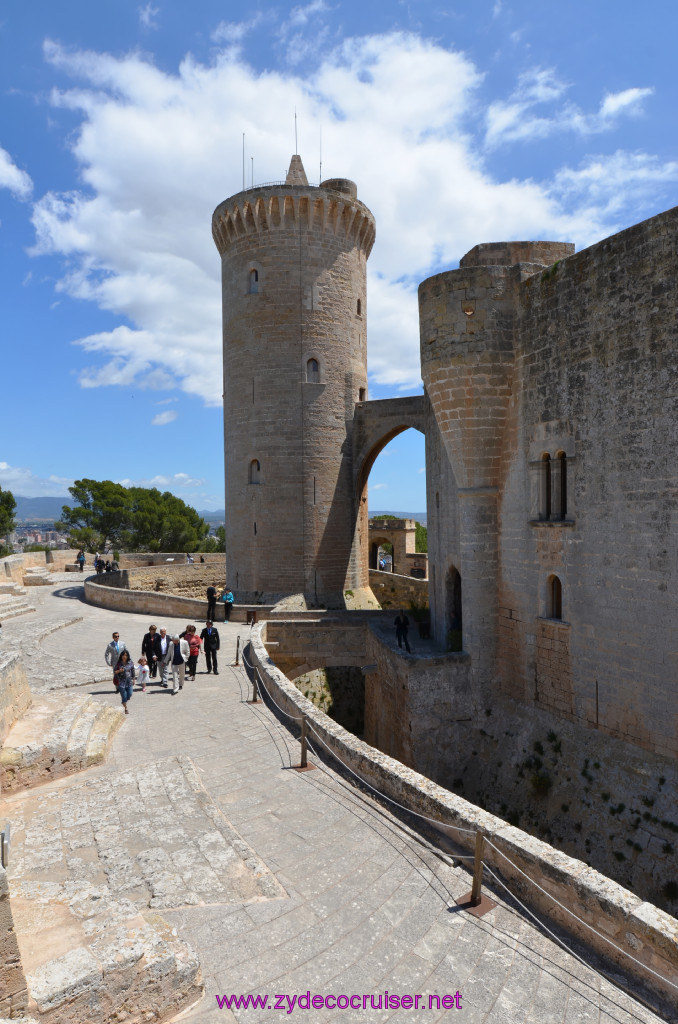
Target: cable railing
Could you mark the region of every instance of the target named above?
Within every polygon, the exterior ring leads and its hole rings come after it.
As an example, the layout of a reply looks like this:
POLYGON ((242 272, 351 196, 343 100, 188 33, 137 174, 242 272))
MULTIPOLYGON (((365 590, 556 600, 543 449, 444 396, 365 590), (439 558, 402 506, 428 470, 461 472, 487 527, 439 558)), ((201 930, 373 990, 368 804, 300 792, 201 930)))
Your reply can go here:
POLYGON ((407 813, 440 828, 453 830, 459 833, 475 836, 475 853, 471 855, 452 854, 454 860, 474 860, 473 883, 468 908, 479 907, 482 899, 481 888, 483 869, 508 893, 518 906, 567 952, 599 977, 614 985, 615 981, 606 977, 589 964, 523 903, 513 891, 490 866, 483 854, 485 846, 491 849, 532 886, 576 922, 592 933, 615 951, 678 993, 678 983, 674 982, 628 952, 603 933, 581 918, 544 888, 489 839, 482 829, 467 829, 421 813, 395 800, 369 783, 337 754, 303 713, 299 716, 292 715, 278 703, 265 685, 259 668, 246 657, 243 646, 242 651, 243 664, 250 670, 247 674, 253 688, 253 703, 258 702, 258 692, 262 691, 279 712, 291 721, 301 725, 302 766, 306 767, 306 752, 309 747, 308 738, 309 730, 332 757, 363 786, 372 791, 378 798, 407 813))

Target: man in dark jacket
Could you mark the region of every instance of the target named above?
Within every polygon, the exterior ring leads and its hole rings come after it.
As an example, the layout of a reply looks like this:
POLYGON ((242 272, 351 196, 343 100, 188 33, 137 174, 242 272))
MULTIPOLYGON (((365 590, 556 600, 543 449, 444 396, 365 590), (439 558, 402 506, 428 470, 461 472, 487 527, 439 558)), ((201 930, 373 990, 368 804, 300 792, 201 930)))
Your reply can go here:
POLYGON ((214 628, 211 620, 207 620, 205 628, 201 632, 200 636, 202 641, 207 664, 207 675, 212 671, 218 675, 217 662, 217 652, 220 648, 220 640, 218 631, 214 628))
POLYGON ((146 657, 149 668, 149 674, 150 678, 156 678, 158 665, 162 658, 162 648, 160 639, 155 625, 150 625, 149 630, 144 636, 142 642, 142 655, 146 657))
POLYGON ((216 616, 216 607, 217 591, 214 585, 208 586, 206 591, 208 608, 207 606, 207 619, 213 621, 216 616))
POLYGON ((409 619, 402 608, 399 614, 394 621, 396 636, 399 648, 402 648, 403 642, 408 653, 411 653, 411 649, 408 640, 409 619))

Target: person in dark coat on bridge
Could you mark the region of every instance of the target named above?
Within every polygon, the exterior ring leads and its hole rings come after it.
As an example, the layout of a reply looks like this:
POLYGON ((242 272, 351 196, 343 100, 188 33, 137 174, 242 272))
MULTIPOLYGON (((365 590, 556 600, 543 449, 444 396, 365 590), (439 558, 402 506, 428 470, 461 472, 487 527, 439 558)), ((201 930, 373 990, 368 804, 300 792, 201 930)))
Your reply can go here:
POLYGON ((211 620, 207 620, 205 628, 201 632, 200 636, 203 642, 203 649, 205 654, 207 665, 207 675, 212 671, 218 675, 217 660, 217 652, 220 648, 220 640, 218 631, 215 629, 211 620))

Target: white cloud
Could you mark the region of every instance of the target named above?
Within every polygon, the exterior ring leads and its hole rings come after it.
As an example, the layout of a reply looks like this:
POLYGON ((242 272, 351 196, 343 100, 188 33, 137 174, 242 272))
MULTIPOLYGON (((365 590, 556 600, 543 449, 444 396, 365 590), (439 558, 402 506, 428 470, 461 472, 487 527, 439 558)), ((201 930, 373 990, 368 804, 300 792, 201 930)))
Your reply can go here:
POLYGON ((655 91, 651 88, 630 88, 617 93, 607 93, 596 113, 586 113, 572 103, 564 102, 559 108, 551 109, 548 113, 536 114, 533 109, 538 105, 553 104, 564 97, 568 86, 559 80, 553 69, 545 69, 537 67, 519 76, 517 88, 508 100, 491 103, 486 113, 486 145, 491 148, 507 143, 546 137, 558 132, 572 132, 584 136, 605 132, 613 128, 618 117, 623 114, 637 116, 642 112, 642 102, 655 91))
POLYGON ((159 12, 159 7, 153 7, 149 1, 145 6, 138 8, 139 20, 142 25, 147 28, 156 28, 155 18, 159 12))
POLYGON ((238 22, 229 22, 223 21, 219 23, 211 35, 212 42, 221 43, 231 46, 238 46, 245 38, 249 34, 262 22, 264 17, 262 12, 257 12, 253 17, 247 20, 238 22))
POLYGON ((177 417, 178 413, 174 410, 169 410, 158 414, 152 419, 152 425, 159 426, 168 424, 174 421, 177 417))
MULTIPOLYGON (((222 378, 220 267, 209 229, 214 206, 241 187, 243 130, 261 181, 283 178, 292 152, 293 110, 298 109, 306 171, 314 181, 315 154, 303 145, 303 135, 323 125, 323 177, 346 176, 358 182, 359 196, 377 216, 377 241, 368 265, 369 366, 371 381, 397 388, 416 387, 420 379, 416 288, 422 278, 452 265, 476 243, 504 238, 561 238, 587 245, 622 225, 619 219, 676 180, 675 166, 645 154, 611 154, 574 168, 561 168, 547 181, 495 179, 482 164, 482 134, 497 143, 520 138, 521 114, 539 132, 535 107, 562 104, 568 87, 552 70, 538 68, 521 77, 515 96, 490 105, 485 123, 477 95, 483 74, 467 56, 411 34, 397 33, 351 39, 324 54, 313 72, 254 72, 234 48, 254 22, 223 24, 214 32, 225 46, 208 66, 187 56, 175 75, 157 68, 137 53, 122 57, 67 50, 48 42, 44 53, 54 67, 79 79, 73 88, 53 92, 52 102, 75 112, 81 124, 71 143, 84 185, 80 191, 45 195, 34 205, 35 253, 58 253, 65 258, 59 293, 95 303, 116 318, 119 326, 77 340, 89 359, 80 376, 82 386, 178 387, 215 406, 221 402, 222 378)), ((571 123, 613 119, 637 109, 649 90, 636 89, 606 96, 597 112, 587 115, 563 105, 559 116, 571 123)), ((309 3, 295 18, 321 17, 323 6, 309 3)), ((553 130, 554 116, 544 117, 544 134, 553 130)), ((315 19, 307 31, 317 39, 315 19)))
POLYGON ((640 113, 642 101, 654 93, 654 88, 631 88, 614 94, 607 94, 602 102, 599 114, 604 119, 616 117, 622 111, 636 114, 640 113))
POLYGON ((0 488, 10 490, 15 496, 20 495, 26 497, 61 496, 68 497, 68 487, 73 485, 73 479, 51 475, 46 478, 37 476, 28 467, 14 467, 3 461, 0 465, 0 488))
POLYGON ((174 491, 189 488, 196 488, 204 485, 205 480, 200 478, 195 478, 183 472, 179 472, 170 476, 164 475, 156 475, 151 478, 133 480, 129 478, 120 479, 117 482, 126 487, 134 486, 174 491))
POLYGON ((370 481, 369 486, 369 491, 376 491, 386 489, 388 489, 388 485, 385 483, 380 483, 372 484, 370 481))
POLYGON ((18 199, 26 199, 30 196, 33 189, 33 184, 32 180, 28 174, 16 166, 8 152, 0 146, 0 188, 8 188, 18 199))
POLYGON ((306 24, 313 15, 323 13, 328 11, 329 7, 325 0, 312 0, 312 2, 306 5, 299 5, 294 7, 290 13, 288 23, 293 26, 301 26, 306 24))

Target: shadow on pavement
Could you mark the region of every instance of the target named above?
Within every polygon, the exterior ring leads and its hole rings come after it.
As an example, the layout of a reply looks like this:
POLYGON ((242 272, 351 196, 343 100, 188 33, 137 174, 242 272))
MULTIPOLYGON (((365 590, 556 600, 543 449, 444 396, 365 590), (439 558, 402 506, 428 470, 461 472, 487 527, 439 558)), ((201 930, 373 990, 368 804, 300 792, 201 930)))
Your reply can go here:
POLYGON ((76 587, 66 587, 53 591, 53 596, 60 598, 62 598, 81 601, 82 603, 86 603, 84 597, 84 589, 81 585, 76 587))

